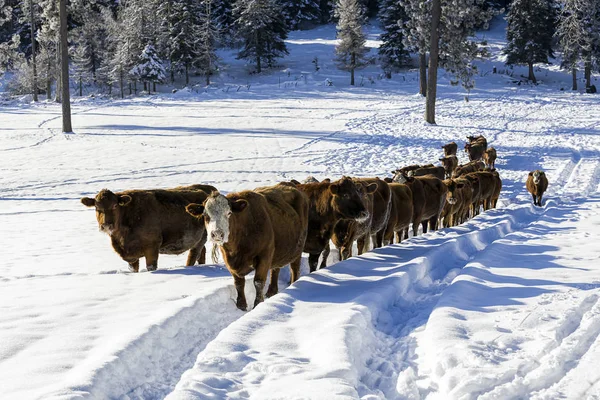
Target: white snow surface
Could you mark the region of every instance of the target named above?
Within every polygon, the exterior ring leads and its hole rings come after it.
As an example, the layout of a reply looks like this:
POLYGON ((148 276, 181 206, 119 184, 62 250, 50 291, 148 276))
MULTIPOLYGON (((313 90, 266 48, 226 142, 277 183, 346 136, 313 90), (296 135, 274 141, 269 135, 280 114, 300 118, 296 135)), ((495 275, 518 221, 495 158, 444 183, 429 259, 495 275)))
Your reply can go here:
MULTIPOLYGON (((349 75, 334 68, 335 29, 331 25, 289 35, 290 55, 275 72, 248 77, 245 64, 222 52, 229 65, 210 89, 195 87, 169 94, 113 100, 102 98, 75 98, 72 106, 75 134, 60 133, 60 105, 9 100, 0 103, 0 236, 3 250, 0 265, 0 399, 412 399, 600 399, 600 250, 600 96, 569 91, 570 74, 542 65, 536 73, 541 85, 517 84, 524 69, 507 70, 501 62, 504 23, 497 19, 485 35, 493 51, 492 60, 481 64, 476 88, 465 103, 462 88, 450 85, 451 75, 440 73, 436 126, 423 123, 424 101, 417 93, 417 71, 407 70, 383 81, 375 65, 357 74, 358 87, 348 87, 349 75), (302 278, 289 288, 287 269, 281 274, 280 293, 247 313, 235 308, 233 280, 223 265, 183 267, 185 256, 160 255, 158 271, 131 274, 98 228, 93 212, 78 201, 106 187, 114 191, 207 183, 227 192, 307 177, 388 176, 391 169, 418 162, 435 162, 441 155, 440 146, 453 139, 462 147, 466 135, 484 134, 499 153, 497 167, 505 184, 499 206, 460 226, 423 235, 341 262, 309 275, 304 264, 302 278), (544 168, 551 184, 543 208, 533 206, 524 186, 528 171, 544 168), (310 60, 318 57, 321 70, 316 74, 310 60)), ((368 45, 378 47, 378 29, 370 26, 368 45)), ((249 276, 245 290, 251 305, 255 291, 249 276)))

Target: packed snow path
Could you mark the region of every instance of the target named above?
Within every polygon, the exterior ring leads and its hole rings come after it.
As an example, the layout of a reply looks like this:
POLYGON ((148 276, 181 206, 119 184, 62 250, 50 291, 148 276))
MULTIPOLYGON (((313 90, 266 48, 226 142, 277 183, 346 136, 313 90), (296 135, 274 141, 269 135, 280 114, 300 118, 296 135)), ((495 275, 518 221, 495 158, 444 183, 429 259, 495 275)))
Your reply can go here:
MULTIPOLYGON (((3 106, 0 115, 0 221, 3 248, 0 275, 0 393, 6 398, 163 398, 177 387, 172 397, 230 396, 264 398, 298 397, 323 398, 491 398, 586 398, 598 393, 598 377, 593 366, 598 354, 598 250, 598 185, 600 174, 600 98, 560 90, 570 76, 547 70, 540 86, 515 85, 512 78, 502 74, 480 77, 468 103, 443 73, 440 79, 437 127, 422 123, 423 99, 415 94, 417 73, 410 72, 364 87, 346 88, 347 75, 324 62, 320 75, 307 74, 292 85, 279 85, 277 75, 257 77, 250 90, 216 90, 198 94, 188 92, 119 101, 83 100, 73 106, 76 135, 60 134, 59 107, 52 104, 3 106), (249 314, 235 309, 232 279, 222 266, 183 268, 184 256, 160 256, 158 272, 131 274, 96 227, 93 212, 80 205, 79 198, 107 187, 113 190, 173 186, 202 182, 229 191, 251 188, 293 178, 388 175, 390 169, 418 162, 436 162, 446 141, 455 140, 461 146, 466 135, 483 133, 500 154, 497 166, 505 183, 499 207, 460 227, 433 233, 353 259, 302 279, 249 314), (544 209, 533 208, 523 186, 528 170, 546 169, 552 186, 544 209), (318 85, 326 76, 333 79, 335 87, 318 85)), ((290 61, 291 76, 299 76, 314 53, 332 55, 332 43, 313 40, 320 30, 294 33, 290 61)), ((491 71, 491 64, 483 64, 481 72, 491 71)))

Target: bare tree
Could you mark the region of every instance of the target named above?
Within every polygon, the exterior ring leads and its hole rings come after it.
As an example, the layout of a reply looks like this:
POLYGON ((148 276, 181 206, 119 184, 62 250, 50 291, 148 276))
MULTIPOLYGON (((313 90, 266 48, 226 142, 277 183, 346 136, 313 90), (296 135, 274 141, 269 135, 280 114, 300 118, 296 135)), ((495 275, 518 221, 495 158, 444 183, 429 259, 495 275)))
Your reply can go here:
POLYGON ((441 14, 441 0, 433 0, 432 3, 430 52, 426 99, 425 121, 431 124, 435 124, 435 106, 437 86, 437 73, 439 58, 439 30, 441 14))
POLYGON ((60 0, 59 8, 60 20, 60 40, 61 62, 61 79, 62 83, 61 87, 62 93, 62 108, 63 130, 64 133, 72 133, 69 84, 69 58, 68 49, 67 28, 68 30, 67 21, 67 17, 66 0, 60 0))
POLYGON ((37 76, 36 53, 37 49, 36 48, 35 23, 34 7, 33 0, 31 0, 29 6, 29 11, 31 34, 32 58, 32 71, 33 75, 32 79, 33 95, 33 101, 38 103, 38 95, 37 76))

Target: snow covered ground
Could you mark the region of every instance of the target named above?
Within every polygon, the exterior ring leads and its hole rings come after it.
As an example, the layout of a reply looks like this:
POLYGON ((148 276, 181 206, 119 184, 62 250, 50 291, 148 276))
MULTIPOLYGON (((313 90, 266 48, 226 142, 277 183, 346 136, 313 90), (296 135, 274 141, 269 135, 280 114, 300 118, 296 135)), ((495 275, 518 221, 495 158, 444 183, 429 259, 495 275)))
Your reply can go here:
MULTIPOLYGON (((0 236, 3 246, 0 268, 0 397, 12 399, 86 398, 105 399, 305 398, 309 399, 496 398, 600 398, 600 374, 595 366, 600 352, 600 254, 596 246, 600 238, 600 96, 567 91, 570 76, 552 67, 537 72, 542 85, 517 84, 520 68, 513 75, 491 74, 492 65, 501 69, 502 24, 498 21, 486 35, 494 53, 491 61, 481 64, 477 86, 466 103, 461 88, 450 85, 450 76, 441 73, 436 127, 423 123, 423 99, 416 94, 417 76, 413 69, 382 81, 375 65, 362 73, 363 86, 348 87, 348 76, 333 66, 334 30, 329 26, 290 35, 290 57, 277 73, 248 77, 243 64, 224 53, 230 65, 212 89, 111 101, 101 98, 76 99, 73 105, 75 135, 60 134, 60 108, 54 104, 7 103, 0 106, 0 236), (337 264, 302 279, 247 314, 235 309, 233 281, 223 265, 183 268, 185 257, 160 255, 158 272, 129 274, 125 263, 111 250, 108 238, 98 231, 93 212, 80 204, 78 199, 106 187, 115 190, 210 183, 225 191, 245 189, 293 178, 388 175, 391 168, 418 162, 434 162, 440 157, 441 145, 453 139, 461 144, 469 134, 484 134, 499 153, 497 165, 505 184, 499 207, 461 226, 424 235, 337 264), (528 170, 546 169, 551 185, 544 208, 534 208, 523 186, 528 170), (315 74, 311 60, 317 55, 322 70, 315 74), (335 86, 323 85, 328 77, 335 86)), ((371 28, 369 45, 377 47, 377 29, 371 28)), ((282 272, 280 288, 285 288, 290 275, 282 272)), ((253 286, 248 279, 247 294, 253 295, 253 286)))

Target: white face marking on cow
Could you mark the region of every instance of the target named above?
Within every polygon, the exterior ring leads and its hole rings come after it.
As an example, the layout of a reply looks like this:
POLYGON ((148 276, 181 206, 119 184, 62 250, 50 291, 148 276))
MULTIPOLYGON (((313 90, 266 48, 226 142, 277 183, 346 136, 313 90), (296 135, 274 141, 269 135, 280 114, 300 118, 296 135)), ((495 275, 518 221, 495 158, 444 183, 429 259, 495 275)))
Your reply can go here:
POLYGON ((204 214, 208 216, 209 218, 205 220, 208 238, 209 239, 218 244, 223 244, 228 242, 229 236, 229 218, 232 212, 228 201, 226 197, 220 194, 217 196, 208 198, 205 204, 204 214))
POLYGON ((405 184, 407 181, 403 174, 399 173, 397 173, 393 178, 393 182, 399 183, 401 184, 405 184))
POLYGON ((539 183, 541 174, 540 171, 535 171, 533 174, 533 180, 535 184, 537 184, 539 183))

